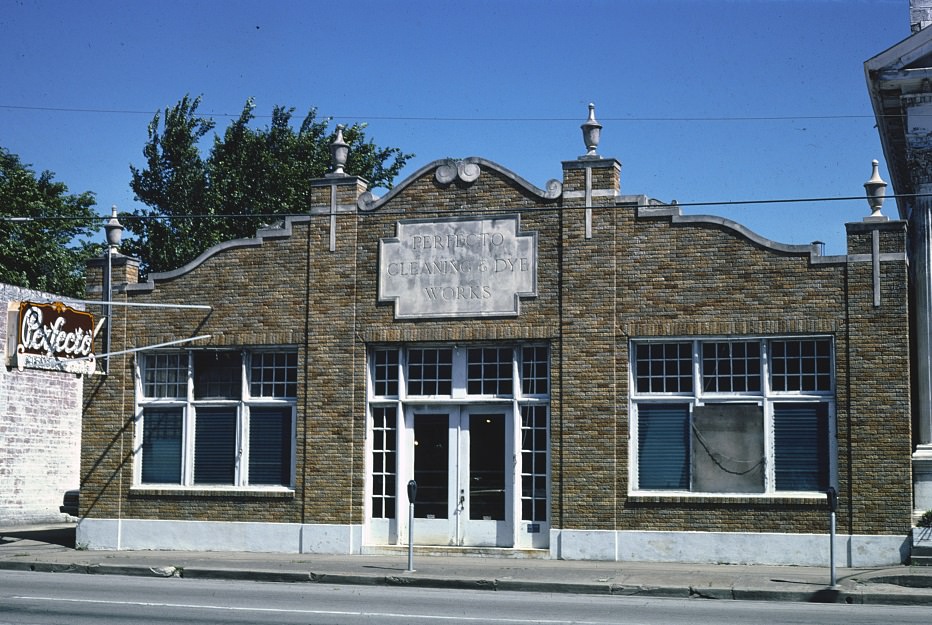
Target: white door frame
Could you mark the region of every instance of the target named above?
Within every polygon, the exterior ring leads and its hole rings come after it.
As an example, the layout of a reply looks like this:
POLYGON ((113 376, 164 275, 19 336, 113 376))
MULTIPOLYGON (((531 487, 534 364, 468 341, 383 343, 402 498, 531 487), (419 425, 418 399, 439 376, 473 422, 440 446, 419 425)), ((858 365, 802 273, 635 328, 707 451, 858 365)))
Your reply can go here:
MULTIPOLYGON (((520 510, 520 500, 517 496, 517 461, 515 445, 515 413, 512 404, 457 404, 453 405, 416 405, 406 407, 404 418, 404 436, 400 437, 399 477, 402 485, 419 475, 421 479, 415 505, 414 544, 511 548, 515 545, 515 521, 520 510), (492 441, 493 457, 471 456, 483 442, 475 439, 473 430, 480 431, 485 424, 491 425, 490 434, 501 439, 492 441), (425 452, 421 445, 429 445, 436 450, 436 466, 415 467, 416 454, 425 452), (470 518, 470 511, 483 504, 478 501, 480 495, 491 513, 480 519, 470 518), (415 427, 427 420, 436 420, 434 425, 421 428, 421 441, 415 441, 415 427), (474 471, 471 465, 486 461, 492 462, 482 476, 478 467, 474 471), (486 493, 477 481, 483 479, 494 482, 486 493), (495 512, 495 500, 500 493, 503 500, 502 508, 495 512), (439 473, 442 464, 446 469, 446 481, 439 473), (501 466, 502 476, 495 475, 497 467, 501 466), (483 419, 479 421, 471 427, 473 419, 483 419), (501 420, 498 425, 493 424, 496 418, 501 420), (424 512, 426 505, 431 512, 424 512), (437 501, 438 496, 446 502, 437 501)), ((403 501, 406 511, 408 503, 405 492, 403 501)))

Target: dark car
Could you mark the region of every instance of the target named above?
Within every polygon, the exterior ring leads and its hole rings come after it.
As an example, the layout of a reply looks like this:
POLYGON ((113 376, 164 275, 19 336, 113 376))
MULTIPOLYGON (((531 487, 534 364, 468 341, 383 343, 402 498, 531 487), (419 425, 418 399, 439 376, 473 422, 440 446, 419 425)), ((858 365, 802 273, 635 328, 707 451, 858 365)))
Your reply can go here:
POLYGON ((78 516, 79 502, 79 490, 75 489, 73 490, 69 490, 64 493, 62 505, 60 507, 60 512, 73 516, 78 516))

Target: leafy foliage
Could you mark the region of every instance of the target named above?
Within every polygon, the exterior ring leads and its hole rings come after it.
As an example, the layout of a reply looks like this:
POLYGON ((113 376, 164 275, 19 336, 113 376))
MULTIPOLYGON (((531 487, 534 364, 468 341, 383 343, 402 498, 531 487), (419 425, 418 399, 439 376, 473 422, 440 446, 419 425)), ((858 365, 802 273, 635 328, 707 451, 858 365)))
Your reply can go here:
POLYGON ((0 219, 0 282, 80 298, 84 292, 84 272, 86 260, 100 251, 101 247, 77 237, 90 237, 98 233, 100 222, 93 208, 95 201, 93 193, 69 194, 66 184, 53 180, 54 174, 48 170, 37 175, 14 154, 0 146, 0 216, 7 219, 0 219))
POLYGON ((924 512, 916 523, 917 527, 923 528, 927 528, 932 527, 932 510, 927 510, 929 511, 924 512))
MULTIPOLYGON (((296 131, 291 122, 295 109, 275 106, 268 127, 257 129, 250 125, 254 118, 254 101, 247 100, 239 117, 221 135, 215 134, 206 159, 200 150, 206 135, 216 127, 213 121, 197 114, 201 99, 185 96, 174 106, 155 116, 148 127, 148 140, 143 151, 147 165, 142 169, 131 166, 132 188, 137 198, 149 207, 119 217, 134 235, 125 238, 120 251, 140 257, 144 273, 175 269, 196 258, 200 253, 219 242, 254 235, 257 228, 274 220, 270 215, 305 214, 310 202, 309 180, 324 176, 330 169, 330 147, 335 133, 328 130, 329 120, 320 120, 312 108, 296 131)), ((396 176, 411 156, 396 148, 379 147, 365 137, 365 124, 355 124, 343 130, 344 139, 350 145, 346 172, 367 179, 372 187, 391 187, 396 176)))

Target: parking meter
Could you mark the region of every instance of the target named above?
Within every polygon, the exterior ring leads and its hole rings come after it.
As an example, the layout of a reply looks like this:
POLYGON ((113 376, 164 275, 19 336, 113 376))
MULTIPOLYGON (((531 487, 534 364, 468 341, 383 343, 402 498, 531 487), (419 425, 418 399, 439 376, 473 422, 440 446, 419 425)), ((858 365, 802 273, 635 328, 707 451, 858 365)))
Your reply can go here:
POLYGON ((414 506, 416 498, 417 484, 415 480, 410 480, 407 484, 407 492, 409 504, 408 535, 408 565, 407 572, 414 572, 413 559, 414 533, 414 506))

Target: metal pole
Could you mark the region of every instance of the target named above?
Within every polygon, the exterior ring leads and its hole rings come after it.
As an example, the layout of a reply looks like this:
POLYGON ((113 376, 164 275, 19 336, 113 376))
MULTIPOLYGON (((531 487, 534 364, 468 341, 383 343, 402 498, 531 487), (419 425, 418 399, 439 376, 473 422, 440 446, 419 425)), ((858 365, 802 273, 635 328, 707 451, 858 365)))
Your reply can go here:
POLYGON ((109 375, 109 366, 110 358, 107 354, 111 351, 112 329, 112 269, 113 265, 112 260, 114 249, 113 247, 108 247, 107 253, 107 260, 105 282, 105 290, 106 302, 104 313, 106 320, 106 333, 104 337, 105 343, 103 362, 104 373, 109 375))
POLYGON ((826 493, 830 512, 830 588, 837 588, 836 563, 835 545, 836 539, 836 512, 838 504, 838 498, 836 488, 830 487, 826 493))
POLYGON ((836 566, 835 546, 836 528, 836 514, 833 510, 830 515, 830 538, 831 542, 830 547, 831 571, 830 576, 830 584, 832 588, 837 587, 836 566))
POLYGON ((413 526, 414 520, 414 503, 409 501, 408 539, 408 561, 407 572, 414 572, 415 570, 413 564, 414 530, 413 526))

